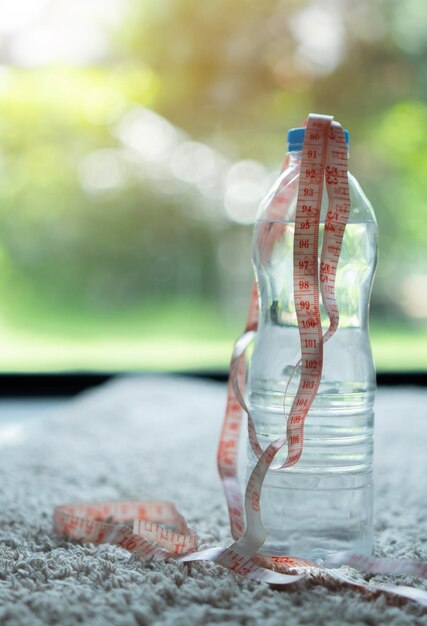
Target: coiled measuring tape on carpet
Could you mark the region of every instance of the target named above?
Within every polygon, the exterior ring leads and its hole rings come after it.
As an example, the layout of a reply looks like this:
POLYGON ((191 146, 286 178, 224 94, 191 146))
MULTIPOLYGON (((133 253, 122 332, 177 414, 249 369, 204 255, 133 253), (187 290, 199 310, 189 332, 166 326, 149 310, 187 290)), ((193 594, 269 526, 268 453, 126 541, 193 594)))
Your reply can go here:
MULTIPOLYGON (((268 470, 288 468, 298 462, 304 447, 304 423, 321 381, 323 361, 323 344, 332 337, 339 324, 339 313, 335 298, 335 279, 344 233, 350 210, 346 143, 342 127, 330 116, 310 114, 305 132, 299 181, 295 178, 289 182, 284 193, 278 194, 268 208, 267 218, 280 218, 283 205, 288 199, 283 194, 294 194, 298 185, 294 238, 294 266, 293 285, 301 348, 301 359, 294 367, 291 378, 299 365, 301 370, 298 388, 292 404, 284 433, 263 450, 258 441, 251 415, 244 398, 246 374, 245 351, 254 338, 258 327, 258 288, 254 282, 245 332, 236 342, 231 360, 226 411, 217 454, 218 467, 227 503, 231 532, 234 542, 228 547, 217 547, 198 551, 197 536, 170 501, 84 503, 56 507, 54 514, 54 530, 58 536, 74 541, 115 544, 145 559, 163 560, 173 558, 184 563, 203 560, 213 561, 244 577, 281 587, 296 583, 311 573, 322 572, 321 581, 331 577, 346 586, 374 596, 380 594, 401 596, 427 606, 427 591, 405 586, 381 586, 355 582, 340 573, 293 556, 269 556, 258 553, 267 536, 261 520, 260 497, 263 481, 268 470), (243 412, 247 415, 249 441, 257 461, 248 481, 243 501, 237 475, 237 459, 243 412), (329 201, 319 267, 318 243, 321 206, 324 181, 328 192, 329 201), (329 318, 329 327, 323 335, 320 314, 320 295, 329 318), (283 464, 273 465, 276 455, 287 443, 287 456, 283 464)), ((327 559, 325 566, 336 567, 346 565, 365 572, 404 575, 427 578, 427 563, 414 560, 383 559, 351 553, 335 553, 327 559)), ((274 244, 283 234, 284 223, 266 221, 257 235, 260 253, 268 257, 274 244)))

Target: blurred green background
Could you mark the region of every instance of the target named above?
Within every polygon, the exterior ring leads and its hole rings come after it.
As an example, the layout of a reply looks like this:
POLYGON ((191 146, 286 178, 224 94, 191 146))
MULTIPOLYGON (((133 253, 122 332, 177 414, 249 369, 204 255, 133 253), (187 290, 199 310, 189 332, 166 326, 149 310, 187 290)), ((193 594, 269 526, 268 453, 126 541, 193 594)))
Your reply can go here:
POLYGON ((258 203, 283 164, 287 128, 300 125, 309 111, 332 113, 351 133, 351 168, 376 209, 380 235, 380 259, 371 306, 371 335, 378 370, 427 370, 427 3, 423 0, 311 0, 211 0, 18 0, 3 4, 0 31, 0 370, 7 371, 170 369, 226 369, 233 341, 244 325, 252 277, 250 259, 252 225, 258 203))

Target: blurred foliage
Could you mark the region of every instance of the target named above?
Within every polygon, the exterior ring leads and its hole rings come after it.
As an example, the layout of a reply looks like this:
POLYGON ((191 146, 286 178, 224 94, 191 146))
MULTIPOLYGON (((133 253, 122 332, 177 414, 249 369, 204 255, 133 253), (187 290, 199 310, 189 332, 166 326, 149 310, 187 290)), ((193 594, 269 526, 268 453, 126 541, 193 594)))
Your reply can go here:
POLYGON ((248 159, 277 172, 283 158, 286 128, 299 125, 310 110, 334 114, 351 132, 351 168, 375 207, 380 229, 380 262, 373 297, 373 316, 395 324, 426 325, 427 303, 412 305, 405 295, 405 281, 415 275, 427 287, 427 225, 423 217, 427 210, 427 37, 427 11, 425 1, 350 0, 334 3, 299 0, 247 0, 200 2, 193 0, 134 0, 124 20, 110 36, 110 57, 99 67, 22 69, 3 66, 0 75, 0 260, 3 329, 9 326, 46 334, 57 326, 64 335, 73 327, 83 337, 85 328, 92 332, 107 317, 113 334, 129 314, 136 333, 138 315, 153 330, 153 306, 170 312, 169 324, 173 330, 175 303, 188 299, 190 320, 207 319, 202 309, 209 306, 228 338, 242 322, 251 278, 250 255, 251 228, 232 221, 224 209, 223 183, 206 190, 200 185, 177 179, 153 157, 142 156, 149 143, 142 137, 141 153, 124 140, 123 124, 152 110, 162 117, 152 117, 164 135, 214 150, 219 170, 248 159))
MULTIPOLYGON (((204 286, 213 282, 214 244, 210 230, 199 222, 186 219, 181 197, 177 199, 157 193, 148 185, 126 172, 119 188, 92 195, 84 190, 79 179, 79 167, 87 154, 104 148, 119 147, 110 127, 132 102, 150 104, 155 80, 137 72, 106 72, 97 70, 61 71, 43 70, 33 71, 13 70, 8 77, 7 87, 0 98, 0 137, 4 158, 2 165, 2 184, 0 188, 0 262, 3 272, 3 283, 14 299, 33 289, 50 306, 86 307, 97 310, 123 308, 149 296, 181 297, 195 293, 201 297, 206 296, 204 286)), ((10 301, 3 303, 3 312, 10 301)), ((23 307, 20 312, 27 317, 23 307)))

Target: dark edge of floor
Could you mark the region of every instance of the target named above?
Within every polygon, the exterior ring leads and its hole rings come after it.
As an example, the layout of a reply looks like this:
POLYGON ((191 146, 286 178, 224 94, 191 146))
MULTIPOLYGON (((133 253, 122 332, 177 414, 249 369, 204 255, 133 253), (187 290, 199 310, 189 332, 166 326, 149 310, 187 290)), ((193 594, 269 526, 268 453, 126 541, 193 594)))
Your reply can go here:
MULTIPOLYGON (((105 372, 99 373, 87 372, 53 373, 8 373, 0 374, 0 398, 51 397, 63 397, 72 396, 96 386, 100 385, 117 376, 130 375, 147 375, 160 374, 156 372, 145 372, 133 371, 119 373, 105 372)), ((414 386, 427 387, 427 372, 377 372, 377 386, 414 386)), ((216 371, 192 371, 161 373, 160 375, 172 374, 180 376, 225 382, 229 376, 226 371, 218 370, 216 371)))

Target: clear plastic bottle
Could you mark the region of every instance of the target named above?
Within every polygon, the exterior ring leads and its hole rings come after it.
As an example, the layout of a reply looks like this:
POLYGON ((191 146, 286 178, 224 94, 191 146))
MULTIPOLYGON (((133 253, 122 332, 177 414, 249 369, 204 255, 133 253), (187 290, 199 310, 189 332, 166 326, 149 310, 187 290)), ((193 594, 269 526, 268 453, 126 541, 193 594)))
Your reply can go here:
MULTIPOLYGON (((301 459, 291 468, 267 472, 261 495, 261 514, 268 537, 262 549, 265 553, 286 554, 319 560, 336 551, 347 550, 369 554, 372 548, 373 486, 372 480, 375 374, 368 329, 369 302, 377 255, 377 225, 372 207, 354 177, 349 173, 351 210, 337 270, 335 290, 340 317, 339 326, 332 338, 324 344, 324 362, 321 383, 305 422, 304 450, 301 459)), ((291 372, 300 357, 300 341, 293 294, 293 242, 295 214, 304 129, 293 129, 288 133, 289 151, 288 164, 261 205, 254 232, 253 247, 253 262, 261 299, 260 322, 248 373, 248 400, 260 443, 263 447, 282 434, 285 427, 284 396, 291 372), (274 228, 271 250, 265 247, 265 233, 274 228)), ((299 383, 298 370, 287 388, 285 407, 287 416, 299 383)), ((319 252, 320 256, 328 198, 324 188, 320 223, 319 252)), ((330 324, 327 315, 321 303, 322 325, 324 332, 330 324)), ((256 458, 248 447, 248 472, 253 466, 256 458)))

